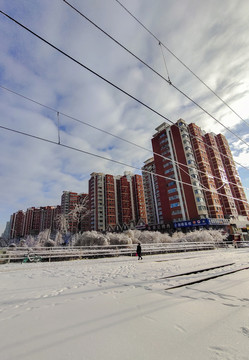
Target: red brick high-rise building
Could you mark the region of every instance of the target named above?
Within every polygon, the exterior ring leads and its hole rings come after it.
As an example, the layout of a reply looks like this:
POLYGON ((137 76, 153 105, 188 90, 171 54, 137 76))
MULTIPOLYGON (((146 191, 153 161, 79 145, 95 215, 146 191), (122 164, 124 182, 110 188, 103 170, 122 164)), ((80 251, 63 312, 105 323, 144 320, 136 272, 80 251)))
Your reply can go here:
POLYGON ((58 206, 49 206, 36 208, 34 207, 28 208, 26 211, 20 210, 12 215, 10 223, 11 223, 11 230, 10 237, 15 238, 24 237, 28 235, 37 235, 44 230, 48 229, 52 232, 56 230, 56 217, 61 213, 61 208, 58 204, 58 206))
POLYGON ((218 134, 215 138, 217 144, 220 152, 223 165, 226 170, 227 179, 228 179, 232 194, 234 198, 240 200, 235 200, 235 204, 238 212, 238 214, 249 217, 249 205, 247 201, 246 197, 241 181, 240 177, 236 168, 236 166, 230 149, 226 138, 222 134, 218 134))
MULTIPOLYGON (((216 192, 217 184, 213 175, 212 160, 212 156, 209 156, 210 152, 208 147, 205 144, 205 137, 202 131, 197 125, 192 123, 188 126, 191 137, 192 144, 195 157, 199 170, 199 175, 201 183, 204 189, 206 189, 205 193, 206 205, 208 210, 208 214, 210 218, 224 218, 224 214, 222 208, 219 195, 216 192)), ((216 156, 219 156, 218 152, 216 156)))
POLYGON ((198 220, 207 218, 208 214, 203 189, 201 185, 196 161, 187 126, 183 121, 179 120, 176 124, 171 126, 164 123, 156 128, 157 132, 152 139, 152 144, 154 155, 156 173, 162 176, 157 177, 158 185, 158 189, 160 205, 158 208, 162 215, 164 223, 169 223, 193 219, 198 220))
POLYGON ((155 225, 164 223, 162 215, 160 199, 157 176, 153 175, 156 173, 154 158, 150 158, 144 162, 142 177, 143 175, 143 182, 145 198, 147 217, 148 225, 152 226, 155 225))
POLYGON ((92 173, 89 182, 89 196, 91 216, 91 230, 105 231, 112 230, 121 230, 137 224, 140 220, 146 223, 147 221, 144 195, 142 177, 141 175, 134 175, 128 172, 127 172, 122 176, 114 176, 109 174, 97 173, 92 173))
POLYGON ((63 191, 61 198, 61 214, 65 216, 67 223, 68 228, 67 229, 70 233, 74 233, 89 230, 89 209, 88 194, 83 193, 79 194, 75 192, 67 191, 63 191), (83 205, 83 211, 81 205, 83 205))
MULTIPOLYGON (((230 218, 237 218, 241 216, 249 218, 249 208, 228 143, 223 135, 216 135, 212 133, 206 134, 195 124, 188 125, 181 119, 175 124, 171 125, 164 123, 156 128, 157 132, 152 139, 154 158, 143 167, 146 171, 148 167, 159 176, 143 173, 147 206, 147 213, 149 207, 154 213, 154 217, 160 224, 174 224, 175 227, 220 224, 228 224, 230 218)), ((149 219, 153 218, 151 213, 149 219)))

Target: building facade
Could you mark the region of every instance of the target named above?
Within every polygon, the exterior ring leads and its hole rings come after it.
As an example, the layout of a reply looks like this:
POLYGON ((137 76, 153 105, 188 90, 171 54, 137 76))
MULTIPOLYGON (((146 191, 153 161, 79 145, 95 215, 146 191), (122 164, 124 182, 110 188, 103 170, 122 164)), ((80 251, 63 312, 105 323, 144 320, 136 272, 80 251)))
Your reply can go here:
POLYGON ((142 175, 134 175, 128 171, 122 176, 114 176, 110 174, 96 173, 92 173, 89 182, 89 191, 90 213, 91 218, 90 223, 91 230, 103 231, 122 230, 136 225, 141 220, 146 224, 147 220, 145 203, 142 175))
POLYGON ((236 218, 242 215, 249 218, 248 203, 227 141, 223 135, 216 135, 212 133, 205 133, 195 124, 187 125, 185 121, 181 119, 172 125, 164 123, 157 127, 152 142, 154 157, 146 162, 143 169, 157 174, 157 176, 143 172, 147 210, 150 222, 157 221, 162 224, 186 224, 187 220, 190 227, 196 224, 208 225, 213 224, 222 224, 229 223, 224 219, 236 218))
POLYGON ((28 235, 37 235, 41 232, 49 228, 51 232, 56 231, 57 227, 56 220, 57 216, 61 213, 61 208, 58 204, 58 206, 49 206, 36 208, 34 207, 28 208, 26 211, 20 210, 12 215, 10 221, 10 238, 17 238, 24 237, 28 235))
POLYGON ((84 193, 79 194, 75 192, 67 191, 63 191, 61 198, 61 212, 62 216, 64 216, 67 223, 65 231, 72 233, 75 233, 89 230, 89 207, 88 194, 84 193))
POLYGON ((143 170, 142 174, 143 178, 144 191, 146 207, 148 225, 152 226, 153 225, 163 223, 162 212, 159 213, 158 207, 161 206, 160 201, 159 194, 157 176, 153 174, 157 173, 156 172, 154 158, 150 158, 144 162, 143 170))
POLYGON ((232 195, 236 199, 240 200, 235 200, 235 204, 237 211, 239 215, 249 217, 249 205, 242 185, 241 180, 239 175, 228 143, 226 138, 222 134, 218 134, 215 138, 217 144, 220 152, 223 165, 226 170, 227 179, 228 179, 232 195))

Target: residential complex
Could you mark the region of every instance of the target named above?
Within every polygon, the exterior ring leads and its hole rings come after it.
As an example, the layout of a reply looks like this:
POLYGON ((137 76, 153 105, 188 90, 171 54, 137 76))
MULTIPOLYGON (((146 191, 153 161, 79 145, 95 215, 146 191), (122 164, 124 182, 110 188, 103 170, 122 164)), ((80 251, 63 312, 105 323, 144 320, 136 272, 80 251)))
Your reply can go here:
POLYGON ((243 216, 249 220, 249 208, 241 182, 237 172, 233 158, 226 139, 223 135, 216 135, 212 133, 205 133, 195 124, 187 125, 185 121, 181 119, 172 125, 164 123, 157 127, 152 142, 154 157, 145 162, 143 175, 149 226, 156 220, 160 224, 177 227, 191 227, 199 225, 229 225, 231 220, 243 216), (148 167, 152 172, 148 174, 148 167), (151 175, 156 172, 157 176, 151 175))
POLYGON ((56 221, 57 217, 61 212, 61 208, 58 204, 58 206, 49 206, 36 208, 34 207, 28 208, 26 211, 20 210, 12 215, 10 221, 10 235, 9 233, 10 238, 18 238, 23 237, 29 235, 36 235, 40 232, 45 230, 49 228, 52 232, 56 230, 57 226, 56 221))
POLYGON ((142 175, 134 175, 129 172, 125 172, 123 176, 114 176, 109 174, 97 173, 92 173, 89 182, 89 196, 91 217, 90 226, 91 230, 106 231, 120 230, 127 229, 133 226, 134 227, 141 221, 145 224, 147 221, 146 210, 143 186, 142 175))
POLYGON ((61 219, 62 223, 66 221, 66 228, 64 225, 64 232, 68 231, 72 233, 80 232, 89 230, 89 209, 88 194, 83 193, 79 194, 74 192, 67 191, 63 191, 61 198, 61 213, 63 216, 61 219))
POLYGON ((88 194, 63 191, 60 206, 31 207, 25 211, 20 210, 12 215, 8 229, 11 238, 37 234, 45 229, 56 230, 73 233, 90 230, 103 231, 120 231, 136 228, 147 228, 153 230, 169 230, 181 228, 190 228, 202 226, 229 226, 240 222, 241 226, 248 226, 249 216, 249 207, 233 157, 226 138, 222 134, 206 133, 194 123, 188 125, 182 118, 172 125, 164 123, 157 127, 152 139, 153 156, 144 162, 141 176, 127 171, 122 175, 116 175, 93 172, 90 176, 88 194))

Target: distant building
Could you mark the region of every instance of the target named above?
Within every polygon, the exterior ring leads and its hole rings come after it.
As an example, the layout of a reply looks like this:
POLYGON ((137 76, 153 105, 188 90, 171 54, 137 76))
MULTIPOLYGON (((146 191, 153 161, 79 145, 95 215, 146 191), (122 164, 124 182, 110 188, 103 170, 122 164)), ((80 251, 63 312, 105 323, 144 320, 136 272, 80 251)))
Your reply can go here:
POLYGON ((74 192, 68 191, 63 191, 61 198, 61 214, 65 215, 68 222, 68 231, 72 233, 80 232, 89 230, 89 207, 88 194, 83 193, 79 194, 74 192), (83 211, 81 205, 85 207, 83 211))
POLYGON ((153 175, 156 173, 154 158, 150 158, 144 162, 143 171, 142 173, 143 179, 144 190, 146 207, 148 225, 153 225, 157 224, 164 223, 162 215, 161 206, 158 187, 158 183, 157 176, 153 175), (158 207, 160 207, 160 213, 158 208, 158 207))
POLYGON ((10 221, 10 238, 17 238, 24 237, 28 235, 38 235, 42 231, 48 229, 52 232, 56 230, 56 217, 60 214, 61 210, 61 206, 48 206, 42 207, 37 208, 33 207, 27 209, 26 211, 20 210, 12 215, 10 221))
POLYGON ((89 181, 89 197, 91 216, 90 226, 92 230, 103 231, 127 229, 131 227, 135 227, 140 220, 145 224, 147 221, 142 175, 134 175, 128 171, 122 176, 114 176, 109 174, 97 173, 93 172, 89 181))

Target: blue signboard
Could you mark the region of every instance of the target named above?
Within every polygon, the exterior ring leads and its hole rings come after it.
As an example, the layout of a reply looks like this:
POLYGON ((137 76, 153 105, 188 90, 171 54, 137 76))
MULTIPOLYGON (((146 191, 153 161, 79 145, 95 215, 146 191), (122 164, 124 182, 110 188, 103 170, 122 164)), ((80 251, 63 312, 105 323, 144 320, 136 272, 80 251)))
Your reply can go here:
POLYGON ((186 221, 174 222, 174 227, 177 228, 191 227, 200 226, 206 226, 210 224, 210 219, 206 218, 198 220, 186 221))

